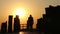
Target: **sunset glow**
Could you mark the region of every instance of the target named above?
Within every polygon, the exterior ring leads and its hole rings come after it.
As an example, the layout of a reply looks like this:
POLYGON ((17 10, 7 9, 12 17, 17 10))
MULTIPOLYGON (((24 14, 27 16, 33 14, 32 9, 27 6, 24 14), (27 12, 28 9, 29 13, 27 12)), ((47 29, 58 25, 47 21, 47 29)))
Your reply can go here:
POLYGON ((60 1, 58 0, 52 0, 54 1, 50 0, 0 0, 0 28, 1 30, 1 26, 2 22, 3 22, 7 21, 8 23, 8 19, 9 17, 7 16, 12 15, 13 17, 13 22, 15 17, 16 17, 17 14, 19 17, 21 25, 22 24, 27 24, 27 21, 30 14, 31 14, 34 19, 34 23, 33 27, 36 28, 37 20, 38 19, 44 17, 41 15, 46 14, 45 9, 47 7, 49 7, 49 5, 56 6, 56 5, 60 5, 60 1))
POLYGON ((21 18, 25 18, 23 17, 27 14, 25 14, 25 10, 23 9, 18 9, 14 10, 17 12, 15 12, 17 16, 18 14, 20 17, 21 18))
POLYGON ((16 15, 24 16, 24 11, 22 10, 17 10, 16 13, 16 15))

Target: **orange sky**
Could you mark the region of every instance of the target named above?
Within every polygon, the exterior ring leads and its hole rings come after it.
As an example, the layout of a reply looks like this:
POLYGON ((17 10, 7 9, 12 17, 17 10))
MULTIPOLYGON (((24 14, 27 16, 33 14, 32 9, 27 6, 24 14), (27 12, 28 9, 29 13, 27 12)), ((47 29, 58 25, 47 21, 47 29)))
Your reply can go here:
MULTIPOLYGON (((50 5, 55 5, 53 6, 58 5, 60 5, 60 1, 58 0, 52 0, 54 1, 50 0, 0 0, 0 24, 3 22, 6 22, 4 21, 8 20, 8 16, 11 15, 15 16, 15 12, 14 11, 19 8, 21 8, 25 9, 26 15, 22 18, 24 19, 20 18, 21 19, 21 23, 26 23, 27 20, 30 14, 32 14, 32 15, 34 18, 34 23, 36 26, 37 20, 37 19, 42 17, 42 14, 46 13, 45 12, 45 7, 48 7, 50 5)), ((0 25, 0 26, 1 26, 2 25, 0 25)))

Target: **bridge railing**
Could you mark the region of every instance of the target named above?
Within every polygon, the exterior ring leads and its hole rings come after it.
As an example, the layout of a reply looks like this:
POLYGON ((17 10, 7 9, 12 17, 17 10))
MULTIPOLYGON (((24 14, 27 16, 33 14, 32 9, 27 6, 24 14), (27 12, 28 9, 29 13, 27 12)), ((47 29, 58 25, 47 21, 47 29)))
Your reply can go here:
POLYGON ((20 28, 23 29, 27 29, 27 24, 20 24, 20 28))

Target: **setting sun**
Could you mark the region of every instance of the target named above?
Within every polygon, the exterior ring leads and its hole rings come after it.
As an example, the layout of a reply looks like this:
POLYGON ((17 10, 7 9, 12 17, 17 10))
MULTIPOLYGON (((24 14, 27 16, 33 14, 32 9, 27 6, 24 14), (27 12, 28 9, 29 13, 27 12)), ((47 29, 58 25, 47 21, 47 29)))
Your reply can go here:
POLYGON ((17 9, 16 11, 16 15, 19 15, 20 17, 21 18, 25 16, 25 10, 21 9, 17 9))
POLYGON ((24 11, 22 10, 17 10, 16 13, 16 15, 24 16, 24 11))

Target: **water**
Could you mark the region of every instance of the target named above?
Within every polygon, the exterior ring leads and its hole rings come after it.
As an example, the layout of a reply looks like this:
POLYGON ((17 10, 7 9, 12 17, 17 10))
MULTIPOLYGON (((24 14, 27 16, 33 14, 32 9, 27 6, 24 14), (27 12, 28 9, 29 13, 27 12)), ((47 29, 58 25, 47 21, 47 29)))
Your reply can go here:
MULTIPOLYGON (((37 32, 20 32, 18 33, 5 33, 8 34, 45 34, 42 32, 43 33, 37 32)), ((5 34, 4 32, 3 34, 5 34)), ((0 32, 0 34, 1 34, 1 33, 0 32)))
POLYGON ((19 34, 39 34, 39 32, 19 32, 19 34))

